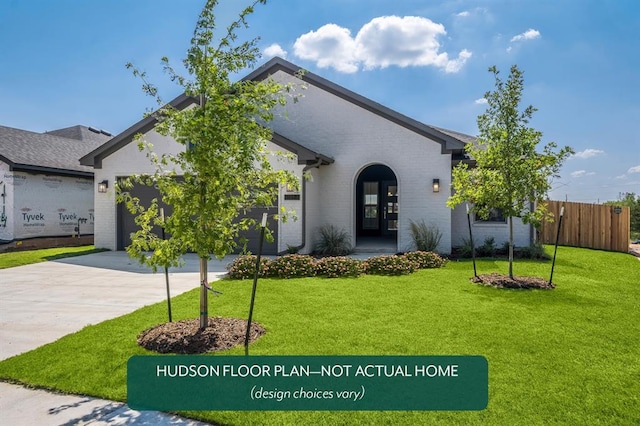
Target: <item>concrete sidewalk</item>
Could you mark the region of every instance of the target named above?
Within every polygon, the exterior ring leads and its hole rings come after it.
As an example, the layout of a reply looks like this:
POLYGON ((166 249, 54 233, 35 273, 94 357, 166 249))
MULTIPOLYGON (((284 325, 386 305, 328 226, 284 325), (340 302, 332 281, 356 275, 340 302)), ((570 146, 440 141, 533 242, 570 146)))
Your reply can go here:
MULTIPOLYGON (((123 315, 144 306, 166 300, 166 290, 163 270, 156 273, 130 259, 125 252, 105 252, 0 270, 0 360, 31 350, 79 330, 85 326, 123 315)), ((90 423, 96 425, 152 424, 157 425, 203 425, 177 416, 156 412, 139 412, 129 409, 125 404, 79 396, 56 394, 0 382, 0 424, 23 425, 66 425, 90 423)), ((187 255, 184 267, 170 269, 170 285, 172 297, 197 287, 199 283, 199 261, 195 255, 187 255)), ((225 273, 225 266, 231 261, 231 257, 222 261, 210 260, 208 280, 213 282, 225 273)))

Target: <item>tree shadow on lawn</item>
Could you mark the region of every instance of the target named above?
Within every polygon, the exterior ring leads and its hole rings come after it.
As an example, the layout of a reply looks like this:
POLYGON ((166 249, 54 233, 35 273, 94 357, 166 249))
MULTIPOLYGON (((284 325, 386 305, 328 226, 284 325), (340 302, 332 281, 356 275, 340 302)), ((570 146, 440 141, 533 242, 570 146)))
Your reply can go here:
POLYGON ((584 296, 576 293, 572 288, 564 286, 560 283, 552 292, 538 289, 528 289, 500 288, 488 286, 483 286, 486 290, 481 293, 483 298, 490 299, 500 298, 504 301, 517 305, 524 306, 540 305, 552 307, 553 306, 589 306, 590 308, 611 306, 611 304, 597 298, 584 296))
POLYGON ((88 249, 76 252, 64 253, 53 255, 42 257, 47 261, 53 261, 68 258, 80 256, 97 253, 108 251, 108 249, 97 249, 88 249))

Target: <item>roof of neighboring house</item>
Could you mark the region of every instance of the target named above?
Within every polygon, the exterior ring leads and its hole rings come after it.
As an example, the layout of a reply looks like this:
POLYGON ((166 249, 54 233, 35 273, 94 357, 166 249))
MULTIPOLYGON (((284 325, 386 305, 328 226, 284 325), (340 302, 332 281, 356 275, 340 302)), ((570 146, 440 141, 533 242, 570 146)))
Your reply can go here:
POLYGON ((84 126, 76 126, 46 133, 38 133, 4 126, 0 126, 0 161, 7 163, 12 171, 20 171, 89 177, 93 176, 93 169, 80 164, 79 159, 93 149, 107 141, 110 137, 98 131, 97 133, 84 126), (70 135, 74 133, 76 137, 64 137, 54 134, 59 132, 70 135))
POLYGON ((105 130, 79 125, 46 132, 44 133, 71 139, 92 141, 104 143, 106 139, 110 139, 113 135, 105 130))
MULTIPOLYGON (((462 156, 465 144, 476 141, 473 136, 425 124, 397 112, 310 72, 305 72, 302 77, 303 80, 378 115, 441 144, 443 153, 451 153, 455 156, 462 156)), ((90 152, 80 159, 81 164, 98 168, 102 168, 102 159, 108 156, 134 140, 136 134, 149 132, 157 123, 157 119, 153 115, 149 115, 113 138, 103 145, 90 152)), ((279 57, 275 57, 246 76, 243 80, 262 80, 279 71, 283 71, 291 75, 297 75, 301 68, 279 57)), ((272 141, 298 154, 300 162, 302 153, 307 164, 321 160, 325 164, 333 162, 331 158, 315 152, 279 135, 275 134, 272 141), (310 157, 315 156, 315 160, 310 157)), ((183 109, 199 101, 195 98, 182 94, 167 104, 178 109, 183 109)))

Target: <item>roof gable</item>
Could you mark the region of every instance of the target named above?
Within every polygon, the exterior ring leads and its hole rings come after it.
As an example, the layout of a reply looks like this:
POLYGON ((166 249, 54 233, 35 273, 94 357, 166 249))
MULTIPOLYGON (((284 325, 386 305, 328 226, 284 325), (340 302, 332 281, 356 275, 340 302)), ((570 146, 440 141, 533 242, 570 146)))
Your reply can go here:
MULTIPOLYGON (((476 140, 471 136, 425 124, 402 114, 330 81, 311 72, 302 73, 302 80, 384 118, 430 139, 442 145, 442 152, 462 151, 465 144, 476 140)), ((291 75, 298 75, 301 68, 279 57, 274 57, 245 77, 243 80, 263 80, 279 71, 282 71, 291 75)))

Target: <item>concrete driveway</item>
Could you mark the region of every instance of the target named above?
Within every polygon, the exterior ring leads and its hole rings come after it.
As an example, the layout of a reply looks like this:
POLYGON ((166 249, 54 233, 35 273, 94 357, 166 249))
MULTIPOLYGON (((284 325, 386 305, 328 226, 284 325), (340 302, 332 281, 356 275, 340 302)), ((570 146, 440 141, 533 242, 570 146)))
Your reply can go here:
MULTIPOLYGON (((129 258, 126 252, 105 252, 0 270, 0 360, 25 352, 56 340, 63 336, 79 330, 85 326, 120 316, 147 305, 166 300, 165 280, 163 270, 156 273, 129 258)), ((155 424, 192 425, 201 424, 156 412, 136 413, 123 404, 83 397, 51 394, 0 382, 0 424, 38 424, 47 425, 88 423, 97 424, 155 424)), ((170 268, 170 285, 172 297, 197 287, 199 283, 199 261, 195 255, 188 255, 182 268, 170 268)), ((231 261, 232 257, 219 261, 209 261, 209 281, 214 281, 225 273, 225 266, 231 261)))

